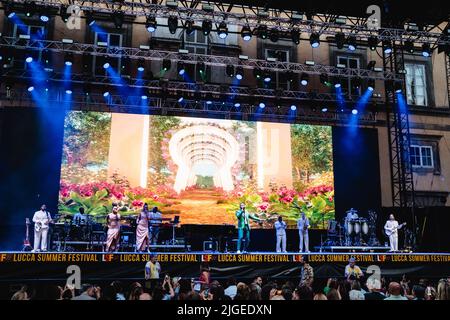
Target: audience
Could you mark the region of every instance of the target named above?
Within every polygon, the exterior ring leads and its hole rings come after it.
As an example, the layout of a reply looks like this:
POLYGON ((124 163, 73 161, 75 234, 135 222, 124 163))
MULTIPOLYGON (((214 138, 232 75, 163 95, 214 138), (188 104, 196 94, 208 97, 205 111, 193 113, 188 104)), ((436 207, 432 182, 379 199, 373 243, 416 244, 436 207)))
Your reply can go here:
POLYGON ((402 286, 397 282, 392 282, 389 284, 388 291, 388 298, 387 296, 385 300, 408 300, 402 293, 403 291, 402 286))

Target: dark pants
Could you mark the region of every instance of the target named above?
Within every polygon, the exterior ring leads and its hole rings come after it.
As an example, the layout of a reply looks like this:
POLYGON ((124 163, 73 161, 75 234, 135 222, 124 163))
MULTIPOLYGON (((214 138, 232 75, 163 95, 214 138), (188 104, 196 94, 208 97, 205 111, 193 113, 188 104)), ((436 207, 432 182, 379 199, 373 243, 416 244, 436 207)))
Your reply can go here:
POLYGON ((151 226, 150 229, 150 244, 157 245, 158 241, 159 231, 160 231, 158 226, 151 226))
POLYGON ((241 242, 245 240, 244 244, 242 247, 243 251, 247 251, 250 241, 250 229, 247 225, 246 227, 238 229, 238 235, 237 250, 240 251, 241 247, 241 242))

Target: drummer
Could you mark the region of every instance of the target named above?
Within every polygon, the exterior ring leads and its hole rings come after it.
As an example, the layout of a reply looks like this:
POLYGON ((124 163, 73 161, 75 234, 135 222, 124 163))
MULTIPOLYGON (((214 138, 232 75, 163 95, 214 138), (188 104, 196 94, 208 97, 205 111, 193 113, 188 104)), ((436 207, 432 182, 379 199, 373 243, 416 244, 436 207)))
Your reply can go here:
POLYGON ((85 221, 85 211, 84 207, 80 207, 78 212, 74 215, 73 223, 77 225, 81 224, 84 219, 85 221))

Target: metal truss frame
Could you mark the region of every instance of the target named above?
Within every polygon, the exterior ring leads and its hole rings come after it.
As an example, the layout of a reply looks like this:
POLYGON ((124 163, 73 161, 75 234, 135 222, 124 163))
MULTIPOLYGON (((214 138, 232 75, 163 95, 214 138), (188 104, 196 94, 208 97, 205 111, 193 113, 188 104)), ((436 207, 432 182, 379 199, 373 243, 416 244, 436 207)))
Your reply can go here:
POLYGON ((260 68, 261 70, 273 72, 286 71, 291 71, 295 73, 318 74, 326 73, 330 76, 336 76, 349 78, 356 77, 364 79, 387 80, 401 80, 401 75, 388 71, 384 71, 378 72, 366 69, 339 68, 334 66, 330 66, 315 64, 313 66, 299 63, 275 61, 271 61, 256 59, 241 59, 237 57, 210 55, 205 54, 183 53, 173 51, 155 50, 138 48, 122 47, 106 47, 93 44, 75 43, 68 43, 63 41, 59 41, 32 39, 25 39, 10 37, 0 37, 0 47, 7 47, 25 50, 47 50, 59 53, 88 54, 98 56, 107 56, 113 58, 122 58, 152 60, 160 61, 166 59, 176 62, 180 61, 187 64, 200 63, 210 66, 224 66, 231 65, 248 69, 260 68))
MULTIPOLYGON (((450 44, 450 38, 443 34, 444 29, 437 25, 424 27, 423 31, 415 31, 402 29, 384 28, 376 29, 368 27, 368 18, 346 17, 346 24, 336 24, 336 15, 324 14, 303 14, 292 10, 270 9, 259 7, 251 7, 243 5, 224 4, 218 1, 179 1, 176 7, 168 6, 166 1, 138 0, 131 1, 97 0, 86 1, 82 0, 34 0, 37 5, 60 10, 70 5, 75 5, 85 12, 105 13, 110 14, 116 11, 122 11, 125 15, 138 16, 146 16, 153 13, 162 19, 174 15, 183 20, 202 21, 208 18, 213 23, 218 24, 223 21, 233 25, 256 27, 263 24, 276 29, 289 32, 293 27, 302 33, 310 33, 317 32, 324 35, 335 35, 338 31, 347 35, 354 35, 361 39, 366 39, 371 36, 376 36, 381 40, 389 40, 395 42, 401 42, 407 40, 413 40, 417 43, 429 43, 439 45, 450 44), (203 9, 203 4, 208 4, 212 10, 203 9)), ((13 2, 23 4, 27 0, 16 0, 13 2)))

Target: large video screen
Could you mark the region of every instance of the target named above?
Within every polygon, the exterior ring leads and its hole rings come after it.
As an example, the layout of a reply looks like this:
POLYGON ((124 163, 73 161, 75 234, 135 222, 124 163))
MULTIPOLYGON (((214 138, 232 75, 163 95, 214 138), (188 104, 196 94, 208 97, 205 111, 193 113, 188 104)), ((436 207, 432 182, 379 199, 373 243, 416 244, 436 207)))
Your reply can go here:
POLYGON ((280 214, 289 225, 295 227, 301 211, 305 212, 313 228, 324 228, 335 213, 332 153, 332 140, 331 127, 310 125, 206 119, 199 118, 73 111, 66 114, 59 205, 59 214, 74 215, 80 207, 85 207, 85 213, 100 219, 110 212, 114 203, 119 206, 122 217, 135 216, 146 202, 150 208, 157 207, 164 217, 171 218, 179 215, 181 224, 236 224, 235 213, 241 202, 245 203, 248 211, 261 219, 264 223, 254 223, 254 228, 271 228, 280 214))

